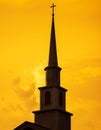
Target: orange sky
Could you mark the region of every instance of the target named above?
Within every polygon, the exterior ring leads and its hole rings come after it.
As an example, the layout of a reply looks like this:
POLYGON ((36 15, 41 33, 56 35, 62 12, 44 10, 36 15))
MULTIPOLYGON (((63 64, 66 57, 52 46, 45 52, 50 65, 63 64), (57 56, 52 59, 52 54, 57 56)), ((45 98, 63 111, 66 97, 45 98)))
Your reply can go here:
MULTIPOLYGON (((39 108, 39 94, 37 88, 45 84, 45 75, 44 68, 47 64, 49 48, 50 35, 51 23, 51 10, 49 7, 53 1, 41 0, 0 0, 0 84, 1 88, 0 95, 0 126, 2 130, 10 130, 14 128, 21 123, 26 120, 33 121, 33 116, 31 112, 39 108)), ((101 31, 101 4, 100 0, 68 0, 58 1, 56 0, 55 2, 57 6, 55 10, 55 22, 56 28, 57 46, 58 52, 59 66, 63 68, 61 75, 61 85, 69 90, 67 94, 67 104, 66 109, 74 114, 72 118, 72 130, 101 130, 101 93, 100 95, 101 89, 101 37, 100 39, 101 31)))

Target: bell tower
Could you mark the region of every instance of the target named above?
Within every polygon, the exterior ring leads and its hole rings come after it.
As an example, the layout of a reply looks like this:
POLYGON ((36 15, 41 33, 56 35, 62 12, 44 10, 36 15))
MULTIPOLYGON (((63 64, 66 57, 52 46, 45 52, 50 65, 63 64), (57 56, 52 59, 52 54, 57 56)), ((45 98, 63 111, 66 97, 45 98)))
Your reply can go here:
POLYGON ((72 114, 68 112, 67 113, 65 109, 66 103, 66 92, 67 90, 65 88, 61 87, 60 82, 60 75, 61 69, 58 65, 57 51, 56 46, 55 26, 54 17, 54 8, 57 6, 53 3, 51 7, 52 9, 52 20, 51 31, 50 42, 49 57, 48 66, 44 69, 46 73, 46 85, 45 87, 41 87, 39 88, 40 92, 40 109, 39 111, 35 111, 33 112, 35 115, 35 123, 43 125, 43 126, 48 128, 52 130, 71 130, 71 118, 72 114))

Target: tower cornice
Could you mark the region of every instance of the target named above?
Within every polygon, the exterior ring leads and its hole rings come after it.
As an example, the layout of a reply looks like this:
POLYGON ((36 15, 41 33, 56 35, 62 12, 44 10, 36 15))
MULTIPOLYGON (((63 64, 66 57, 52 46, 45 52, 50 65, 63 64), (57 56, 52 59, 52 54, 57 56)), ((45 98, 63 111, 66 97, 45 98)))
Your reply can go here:
MULTIPOLYGON (((55 88, 57 88, 57 86, 52 87, 54 86, 52 86, 48 87, 48 88, 45 86, 37 88, 40 90, 44 89, 43 90, 47 88, 48 90, 50 87, 50 89, 55 88)), ((62 87, 58 87, 58 89, 64 91, 64 92, 68 91, 68 90, 62 87)))
POLYGON ((49 69, 58 69, 56 70, 61 71, 63 69, 57 66, 49 66, 44 69, 45 71, 49 69))

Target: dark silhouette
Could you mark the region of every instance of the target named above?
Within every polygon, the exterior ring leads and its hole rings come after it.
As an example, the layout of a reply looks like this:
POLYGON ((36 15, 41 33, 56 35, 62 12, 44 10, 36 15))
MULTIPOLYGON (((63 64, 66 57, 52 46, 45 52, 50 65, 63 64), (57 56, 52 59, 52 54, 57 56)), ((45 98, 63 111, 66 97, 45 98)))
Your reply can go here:
POLYGON ((46 128, 35 123, 33 123, 25 121, 25 122, 13 130, 51 130, 47 128, 46 128))
POLYGON ((59 94, 59 105, 61 105, 62 107, 63 103, 63 95, 61 91, 59 94))
POLYGON ((45 94, 45 105, 49 105, 51 101, 50 102, 51 98, 50 100, 51 96, 49 91, 48 90, 45 94))
POLYGON ((13 130, 71 130, 71 118, 72 114, 68 112, 66 112, 65 107, 66 106, 65 102, 66 102, 65 98, 66 92, 67 90, 64 88, 60 86, 60 74, 61 68, 59 67, 58 66, 57 54, 56 45, 55 31, 54 16, 54 7, 57 5, 52 4, 51 9, 52 7, 52 23, 51 32, 50 45, 49 60, 48 65, 45 69, 46 73, 46 85, 45 87, 41 87, 39 88, 40 92, 40 109, 39 111, 35 111, 33 112, 35 115, 35 123, 25 122, 13 130))

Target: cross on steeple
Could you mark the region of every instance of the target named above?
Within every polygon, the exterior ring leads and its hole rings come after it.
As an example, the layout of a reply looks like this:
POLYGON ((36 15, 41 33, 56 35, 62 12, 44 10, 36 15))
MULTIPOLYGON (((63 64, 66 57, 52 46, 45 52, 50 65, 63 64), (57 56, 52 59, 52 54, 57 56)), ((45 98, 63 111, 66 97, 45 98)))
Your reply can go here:
POLYGON ((52 14, 54 17, 54 8, 57 6, 53 3, 52 2, 52 6, 50 6, 52 9, 52 14))

